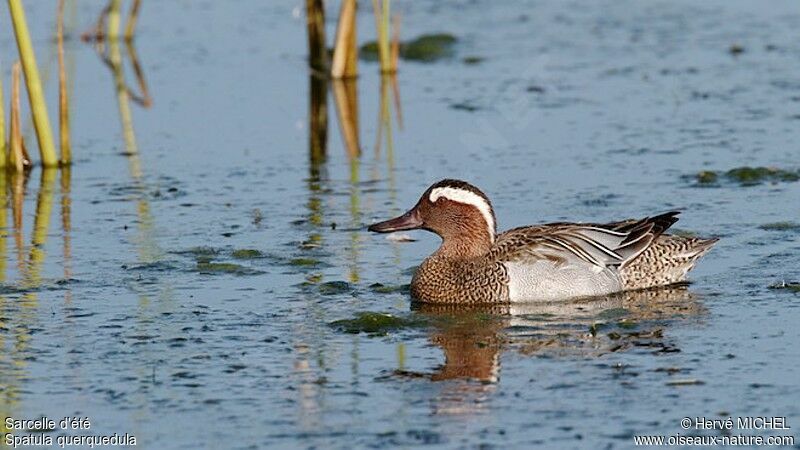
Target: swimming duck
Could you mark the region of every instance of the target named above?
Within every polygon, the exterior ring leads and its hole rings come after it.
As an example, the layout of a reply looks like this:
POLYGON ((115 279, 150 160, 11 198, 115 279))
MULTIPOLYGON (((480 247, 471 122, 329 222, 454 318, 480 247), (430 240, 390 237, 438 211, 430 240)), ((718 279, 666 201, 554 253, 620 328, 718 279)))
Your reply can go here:
POLYGON ((369 226, 368 231, 384 233, 416 229, 432 231, 442 238, 442 245, 418 267, 411 281, 411 297, 420 302, 444 304, 464 304, 548 301, 610 294, 616 292, 642 289, 684 282, 687 273, 718 239, 707 239, 669 235, 664 232, 679 219, 677 210, 637 220, 633 219, 604 224, 586 223, 553 223, 515 228, 497 235, 495 214, 489 199, 482 191, 465 181, 446 179, 431 185, 413 208, 401 216, 369 226))

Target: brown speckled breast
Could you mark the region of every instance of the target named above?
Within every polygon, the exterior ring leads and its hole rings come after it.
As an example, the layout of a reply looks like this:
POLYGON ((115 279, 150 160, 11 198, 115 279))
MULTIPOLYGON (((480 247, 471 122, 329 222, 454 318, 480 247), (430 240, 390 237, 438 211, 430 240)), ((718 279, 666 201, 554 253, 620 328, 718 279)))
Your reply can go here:
POLYGON ((503 303, 508 302, 508 284, 509 280, 505 268, 502 264, 483 258, 475 260, 452 260, 433 255, 425 260, 419 267, 413 277, 411 284, 411 294, 414 299, 421 302, 443 304, 460 304, 503 303))

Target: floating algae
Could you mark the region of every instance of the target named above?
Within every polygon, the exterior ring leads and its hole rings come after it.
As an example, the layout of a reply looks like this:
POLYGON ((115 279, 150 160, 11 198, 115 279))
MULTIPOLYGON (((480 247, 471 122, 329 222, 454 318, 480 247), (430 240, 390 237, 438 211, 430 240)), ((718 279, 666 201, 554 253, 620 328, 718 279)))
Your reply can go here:
POLYGON ((353 288, 350 284, 344 281, 327 281, 329 282, 320 283, 318 286, 319 293, 322 295, 335 295, 347 293, 352 292, 353 288))
POLYGON ((194 270, 199 273, 204 274, 224 274, 247 275, 253 275, 262 273, 264 272, 260 271, 233 263, 216 262, 206 261, 198 261, 194 270))
POLYGON ((253 249, 235 249, 230 255, 235 259, 253 259, 260 258, 264 255, 260 251, 253 249))
POLYGON ((405 293, 409 291, 409 284, 397 285, 386 285, 379 283, 375 283, 369 286, 369 287, 372 292, 380 293, 383 294, 396 293, 400 292, 405 293))
MULTIPOLYGON (((425 34, 409 41, 401 42, 399 48, 399 53, 400 57, 406 60, 422 62, 433 62, 443 59, 452 57, 454 53, 454 46, 457 41, 456 37, 448 33, 425 34)), ((379 48, 376 41, 370 41, 360 47, 359 53, 360 59, 368 61, 379 61, 379 48)), ((484 59, 477 57, 465 58, 465 64, 476 64, 484 59), (467 58, 472 62, 466 62, 467 58)))
POLYGON ((800 282, 791 282, 781 281, 781 282, 770 285, 768 289, 779 290, 784 290, 795 293, 800 293, 800 282))
POLYGON ((795 222, 787 221, 777 222, 764 224, 759 226, 760 229, 770 231, 800 231, 800 224, 795 222))
POLYGON ((759 184, 766 181, 777 182, 792 182, 800 180, 800 173, 776 168, 762 167, 740 167, 728 171, 724 174, 729 180, 734 181, 746 186, 759 184))
POLYGON ((770 167, 754 167, 745 166, 723 171, 716 171, 706 170, 699 172, 693 176, 685 177, 694 180, 698 186, 717 186, 723 181, 740 184, 740 186, 753 186, 768 182, 774 183, 783 182, 794 182, 800 180, 800 171, 793 171, 770 167))
POLYGON ((342 332, 353 334, 364 333, 375 335, 384 335, 391 331, 408 328, 418 328, 426 325, 426 321, 419 319, 412 319, 395 316, 387 313, 373 312, 359 312, 353 319, 344 319, 331 322, 330 326, 342 332))
POLYGON ((308 267, 311 266, 317 266, 320 262, 319 260, 311 258, 304 258, 295 258, 288 261, 288 264, 294 266, 308 267))

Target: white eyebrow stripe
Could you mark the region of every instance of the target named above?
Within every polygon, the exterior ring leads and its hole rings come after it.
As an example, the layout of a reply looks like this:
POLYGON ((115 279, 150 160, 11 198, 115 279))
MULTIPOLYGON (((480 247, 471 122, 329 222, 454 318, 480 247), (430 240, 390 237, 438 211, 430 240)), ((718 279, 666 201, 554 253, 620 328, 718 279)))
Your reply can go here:
POLYGON ((487 225, 491 241, 494 242, 495 238, 495 223, 489 203, 481 196, 470 191, 462 189, 450 187, 440 187, 432 190, 429 197, 430 201, 435 203, 439 198, 443 197, 449 200, 456 202, 473 206, 477 208, 483 217, 487 225))

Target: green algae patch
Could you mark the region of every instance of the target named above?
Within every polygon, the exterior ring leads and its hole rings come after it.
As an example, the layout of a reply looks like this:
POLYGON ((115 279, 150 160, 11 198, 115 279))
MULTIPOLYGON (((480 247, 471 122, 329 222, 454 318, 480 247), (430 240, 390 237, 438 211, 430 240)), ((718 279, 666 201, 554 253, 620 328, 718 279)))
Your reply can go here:
POLYGON ((318 288, 320 295, 338 295, 352 292, 353 290, 352 286, 348 282, 342 281, 329 281, 318 284, 318 288))
POLYGON ((294 258, 290 260, 289 259, 288 264, 292 266, 305 267, 310 267, 319 265, 320 261, 316 259, 310 258, 294 258))
POLYGON ((375 283, 369 286, 369 287, 372 292, 383 294, 400 293, 405 293, 409 292, 409 284, 399 285, 386 285, 379 283, 375 283))
POLYGON ((344 319, 331 322, 329 326, 341 332, 352 334, 364 333, 374 335, 385 335, 389 332, 404 329, 424 327, 428 323, 420 318, 413 319, 401 317, 386 313, 376 312, 361 312, 351 319, 344 319))
POLYGON ((800 231, 800 223, 793 222, 789 221, 783 221, 779 222, 776 222, 764 224, 759 226, 760 229, 770 231, 800 231))
POLYGON ((195 271, 202 274, 223 274, 246 275, 251 275, 263 273, 263 272, 237 264, 220 262, 202 261, 198 261, 195 268, 195 271))
MULTIPOLYGON (((457 41, 456 37, 448 33, 425 34, 411 40, 400 43, 399 50, 400 57, 406 60, 429 63, 443 59, 452 57, 454 53, 454 48, 457 41)), ((374 41, 370 41, 362 45, 359 50, 359 56, 362 60, 369 61, 379 61, 379 55, 378 44, 374 41)), ((472 64, 476 64, 480 62, 477 57, 473 57, 472 64)))
POLYGON ((776 168, 764 167, 739 167, 725 172, 725 177, 731 181, 737 182, 744 186, 756 185, 765 182, 792 182, 800 180, 800 173, 776 168))
POLYGON ((359 50, 359 58, 365 61, 375 62, 379 61, 379 47, 377 41, 369 41, 361 46, 359 50))
POLYGON ((742 186, 753 186, 765 183, 795 182, 800 180, 800 171, 794 171, 771 167, 754 167, 745 166, 723 171, 717 171, 705 170, 683 178, 693 180, 697 186, 706 187, 714 187, 719 186, 724 182, 733 183, 742 186))
POLYGON ((719 177, 717 173, 713 171, 700 171, 696 176, 696 180, 698 184, 704 185, 715 184, 719 181, 719 177))
POLYGON ((794 293, 800 293, 800 282, 791 282, 781 281, 783 282, 776 283, 769 286, 769 289, 776 290, 783 290, 794 293))
POLYGON ((243 260, 260 258, 264 256, 263 253, 258 250, 252 249, 236 249, 231 253, 231 257, 235 259, 239 259, 243 260))
POLYGON ((466 65, 476 65, 481 63, 485 61, 485 58, 478 56, 467 56, 462 59, 462 63, 466 65))
POLYGON ((621 318, 626 316, 631 312, 625 308, 611 308, 603 311, 598 314, 597 319, 608 320, 621 318))
POLYGON ((454 50, 454 46, 457 41, 456 37, 450 34, 444 33, 423 35, 413 40, 408 42, 400 47, 400 54, 404 59, 423 62, 432 62, 440 59, 452 57, 454 50))

